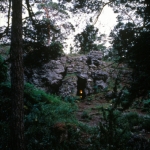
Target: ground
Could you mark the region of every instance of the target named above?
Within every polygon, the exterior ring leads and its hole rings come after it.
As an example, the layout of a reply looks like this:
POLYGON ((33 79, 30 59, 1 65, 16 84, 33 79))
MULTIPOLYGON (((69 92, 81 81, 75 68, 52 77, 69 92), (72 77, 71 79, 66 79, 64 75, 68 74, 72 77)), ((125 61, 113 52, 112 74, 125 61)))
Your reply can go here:
MULTIPOLYGON (((78 109, 77 113, 76 111, 76 116, 79 121, 79 122, 84 123, 89 126, 94 127, 95 127, 103 120, 102 117, 103 116, 101 111, 100 110, 101 106, 102 107, 106 109, 111 105, 112 105, 110 100, 109 102, 103 95, 99 96, 99 94, 98 94, 87 97, 83 100, 77 101, 78 109)), ((142 116, 147 115, 147 113, 142 111, 142 109, 139 109, 131 108, 123 112, 125 113, 130 112, 136 112, 140 115, 142 116)), ((148 139, 150 139, 150 132, 143 129, 141 129, 136 133, 139 135, 148 139)), ((136 126, 135 127, 136 129, 136 126)))
POLYGON ((95 96, 88 97, 83 100, 81 100, 77 102, 78 108, 78 110, 76 114, 77 117, 80 122, 83 122, 90 126, 97 126, 99 123, 101 119, 102 115, 100 109, 102 107, 107 108, 112 104, 108 102, 104 97, 99 97, 101 98, 97 99, 97 95, 93 95, 95 96))

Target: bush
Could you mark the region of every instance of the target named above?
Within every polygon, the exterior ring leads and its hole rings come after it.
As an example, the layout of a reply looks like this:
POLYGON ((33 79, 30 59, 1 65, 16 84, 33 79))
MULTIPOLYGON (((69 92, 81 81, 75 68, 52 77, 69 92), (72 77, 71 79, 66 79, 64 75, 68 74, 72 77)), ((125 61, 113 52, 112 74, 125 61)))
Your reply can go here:
POLYGON ((66 96, 64 99, 65 102, 74 103, 75 101, 80 99, 80 97, 78 96, 66 96))
POLYGON ((146 99, 148 100, 144 100, 143 103, 143 109, 148 112, 150 112, 150 99, 146 99))
POLYGON ((143 129, 148 130, 146 131, 150 131, 150 116, 146 116, 142 118, 142 123, 141 124, 143 129))
POLYGON ((110 108, 106 110, 105 111, 102 107, 103 116, 103 120, 104 121, 100 122, 99 129, 99 138, 101 145, 104 149, 124 149, 126 146, 131 134, 130 131, 129 129, 128 131, 128 125, 125 118, 122 118, 122 115, 120 111, 115 110, 111 108, 110 108))
MULTIPOLYGON (((55 141, 55 135, 53 132, 53 126, 58 122, 66 124, 70 123, 75 124, 76 122, 74 115, 74 111, 76 110, 76 107, 69 103, 66 103, 63 101, 57 96, 47 94, 43 91, 36 88, 32 85, 26 82, 25 86, 24 97, 25 102, 24 100, 25 120, 24 118, 25 126, 25 141, 27 149, 33 150, 35 149, 39 150, 44 149, 50 149, 57 145, 58 147, 58 143, 54 145, 55 141)), ((0 144, 1 145, 0 149, 5 149, 6 147, 9 149, 10 134, 9 133, 9 125, 11 113, 11 101, 9 96, 10 88, 10 83, 3 83, 0 87, 0 119, 0 130, 1 136, 0 140, 4 144, 0 144)))
POLYGON ((124 113, 123 118, 127 120, 125 121, 127 121, 130 128, 130 130, 133 126, 137 126, 141 124, 142 122, 141 118, 139 116, 136 112, 130 112, 125 114, 124 113))
MULTIPOLYGON (((32 85, 26 82, 24 90, 24 103, 25 117, 24 121, 25 125, 25 141, 26 149, 30 150, 53 149, 58 150, 60 149, 65 150, 69 149, 76 150, 86 150, 106 149, 113 150, 120 149, 124 150, 129 149, 137 149, 140 147, 146 150, 143 146, 148 147, 150 143, 146 139, 142 139, 139 133, 140 130, 141 129, 145 129, 146 131, 150 131, 150 122, 149 116, 139 116, 136 112, 123 113, 111 107, 107 109, 101 108, 100 110, 102 111, 103 117, 101 117, 101 121, 98 126, 94 127, 88 127, 83 124, 79 124, 75 118, 74 113, 76 110, 74 103, 67 103, 63 101, 57 96, 48 94, 43 91, 38 89, 32 85), (140 129, 135 130, 135 127, 140 127, 140 129)), ((0 86, 0 135, 1 133, 0 142, 0 149, 10 149, 10 129, 9 127, 11 112, 10 108, 11 104, 10 98, 9 96, 11 91, 9 82, 5 83, 1 83, 0 86)), ((90 118, 87 112, 83 112, 82 118, 86 119, 90 119, 90 118)))
POLYGON ((24 62, 25 66, 32 67, 38 67, 45 63, 46 63, 51 59, 56 59, 56 58, 61 56, 63 53, 63 47, 61 43, 59 42, 54 42, 50 44, 52 45, 48 46, 46 46, 42 45, 39 41, 39 43, 29 43, 29 45, 28 45, 23 49, 29 49, 29 48, 32 50, 27 50, 25 51, 29 51, 24 58, 24 62))

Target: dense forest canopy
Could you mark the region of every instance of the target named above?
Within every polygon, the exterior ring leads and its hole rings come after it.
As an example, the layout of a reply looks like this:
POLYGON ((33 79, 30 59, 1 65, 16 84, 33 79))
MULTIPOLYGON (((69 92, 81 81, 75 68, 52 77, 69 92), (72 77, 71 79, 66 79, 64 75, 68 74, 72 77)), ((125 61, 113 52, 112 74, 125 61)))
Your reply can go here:
MULTIPOLYGON (((98 11, 86 12, 81 9, 83 8, 77 9, 73 2, 59 1, 59 3, 54 3, 57 1, 51 2, 53 1, 30 1, 30 5, 26 5, 30 8, 27 8, 25 5, 26 1, 23 1, 23 21, 25 40, 29 40, 32 41, 39 37, 35 36, 34 35, 36 30, 31 30, 35 27, 31 26, 34 24, 32 22, 34 19, 39 22, 40 25, 45 24, 45 27, 50 26, 44 30, 44 26, 38 27, 36 28, 43 28, 41 32, 37 31, 41 39, 39 40, 44 40, 45 45, 49 45, 52 41, 56 40, 62 43, 64 47, 64 51, 68 53, 69 53, 69 49, 71 46, 74 47, 74 43, 73 40, 75 35, 83 31, 86 27, 86 25, 93 25, 93 21, 95 21, 96 14, 94 14, 98 11), (49 25, 45 22, 47 19, 48 23, 50 20, 50 25, 49 25), (29 19, 29 15, 33 18, 31 22, 31 17, 30 17, 30 21, 29 19), (48 31, 48 35, 44 34, 48 31), (29 13, 28 9, 32 12, 29 13), (33 17, 32 15, 34 13, 33 17)), ((103 37, 102 41, 101 42, 105 44, 107 39, 103 37)), ((99 37, 101 34, 100 29, 99 31, 99 37)), ((0 40, 3 40, 4 42, 4 38, 0 40)), ((4 32, 3 37, 5 34, 4 32)), ((6 23, 5 26, 7 26, 6 23)), ((2 29, 5 30, 5 28, 2 29)), ((40 30, 42 29, 37 29, 40 30)))

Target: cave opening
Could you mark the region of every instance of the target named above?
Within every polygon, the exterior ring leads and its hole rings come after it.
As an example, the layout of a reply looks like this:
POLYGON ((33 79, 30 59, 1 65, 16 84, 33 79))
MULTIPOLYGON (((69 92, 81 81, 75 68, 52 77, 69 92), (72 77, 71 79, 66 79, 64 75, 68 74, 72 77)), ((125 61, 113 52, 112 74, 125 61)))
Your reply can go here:
POLYGON ((80 96, 81 99, 83 99, 87 96, 85 94, 86 82, 87 82, 86 79, 85 79, 78 77, 77 86, 77 96, 80 96))

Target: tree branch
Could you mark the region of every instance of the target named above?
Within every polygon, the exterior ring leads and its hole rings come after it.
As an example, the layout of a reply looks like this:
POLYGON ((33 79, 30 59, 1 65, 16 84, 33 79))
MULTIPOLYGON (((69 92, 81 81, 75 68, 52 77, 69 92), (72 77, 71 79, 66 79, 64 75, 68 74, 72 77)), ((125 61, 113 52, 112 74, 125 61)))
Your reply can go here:
POLYGON ((112 0, 104 4, 101 10, 99 10, 98 14, 95 21, 93 25, 95 25, 97 23, 98 19, 102 12, 105 6, 109 4, 115 0, 112 0))
POLYGON ((29 16, 31 20, 33 25, 37 24, 35 22, 36 18, 34 21, 33 16, 35 17, 35 16, 29 3, 29 0, 26 0, 27 9, 29 14, 29 16))
POLYGON ((9 4, 8 17, 8 21, 6 31, 6 35, 8 36, 9 27, 10 21, 10 16, 11 6, 11 2, 13 1, 9 0, 9 4))
POLYGON ((131 16, 123 9, 121 9, 132 21, 134 25, 135 23, 131 16))

